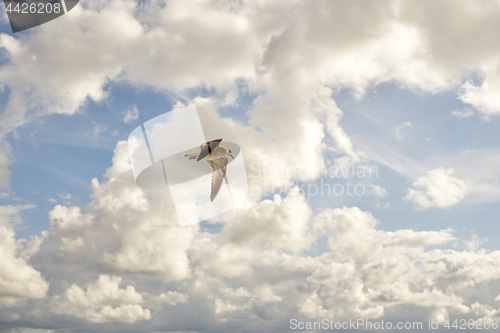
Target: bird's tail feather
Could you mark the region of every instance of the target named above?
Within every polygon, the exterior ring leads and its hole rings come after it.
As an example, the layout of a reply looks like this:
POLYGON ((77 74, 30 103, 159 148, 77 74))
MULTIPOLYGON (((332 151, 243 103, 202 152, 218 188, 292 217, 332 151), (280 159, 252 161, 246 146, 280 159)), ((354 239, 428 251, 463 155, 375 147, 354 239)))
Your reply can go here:
POLYGON ((199 154, 200 153, 194 153, 190 154, 184 154, 184 156, 185 158, 194 159, 198 158, 199 154))

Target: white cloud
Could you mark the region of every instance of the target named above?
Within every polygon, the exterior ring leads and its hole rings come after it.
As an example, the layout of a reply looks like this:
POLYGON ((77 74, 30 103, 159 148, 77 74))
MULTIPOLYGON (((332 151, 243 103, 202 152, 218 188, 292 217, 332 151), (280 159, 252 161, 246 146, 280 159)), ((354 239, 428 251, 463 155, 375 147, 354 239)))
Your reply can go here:
POLYGON ((105 275, 100 275, 94 283, 87 286, 85 290, 74 283, 66 290, 62 296, 58 296, 53 299, 54 312, 82 318, 90 322, 99 323, 110 321, 118 321, 127 323, 131 323, 141 320, 149 320, 151 317, 150 310, 142 308, 139 304, 143 302, 141 295, 137 293, 134 287, 130 285, 122 289, 119 286, 121 282, 121 277, 112 277, 105 275))
POLYGON ((172 291, 168 291, 167 293, 163 293, 159 295, 157 299, 161 302, 167 303, 171 305, 175 305, 184 303, 188 303, 188 301, 189 297, 186 295, 178 292, 172 291))
MULTIPOLYGON (((468 186, 467 190, 470 195, 467 201, 476 202, 497 202, 500 197, 500 184, 497 179, 500 179, 500 170, 496 167, 500 161, 500 150, 487 148, 485 149, 475 149, 463 151, 456 155, 447 157, 447 162, 454 166, 454 171, 463 176, 463 180, 468 186)), ((441 160, 444 162, 444 158, 441 160)))
POLYGON ((142 189, 136 186, 131 172, 126 142, 120 142, 116 148, 113 166, 108 169, 105 174, 106 184, 100 184, 96 178, 92 180, 91 188, 95 199, 92 204, 92 212, 86 212, 75 206, 67 207, 57 205, 49 214, 51 227, 51 231, 45 235, 45 242, 42 246, 47 254, 61 262, 69 263, 74 262, 84 263, 90 260, 111 270, 121 271, 138 272, 162 277, 166 279, 180 280, 189 274, 189 266, 186 251, 192 239, 194 230, 187 228, 182 229, 177 227, 173 207, 164 204, 166 199, 162 191, 145 193, 142 189), (102 230, 97 235, 94 230, 102 230))
POLYGON ((47 199, 48 202, 55 203, 59 203, 59 202, 65 205, 69 205, 74 202, 77 198, 75 198, 72 194, 65 192, 58 192, 60 193, 56 193, 57 197, 57 199, 55 198, 51 198, 47 199))
POLYGON ((128 80, 136 84, 147 84, 162 89, 194 87, 204 83, 222 88, 231 87, 233 79, 253 76, 253 67, 258 43, 255 35, 250 29, 249 19, 232 12, 229 6, 215 6, 210 2, 200 2, 188 9, 183 2, 171 2, 168 7, 157 4, 141 5, 135 1, 121 0, 116 2, 106 1, 78 5, 71 12, 70 19, 55 20, 40 27, 41 32, 24 35, 18 39, 2 34, 0 44, 7 52, 10 61, 0 69, 0 81, 9 85, 11 92, 5 111, 2 116, 3 130, 9 131, 24 123, 42 115, 58 113, 73 114, 89 99, 98 102, 106 98, 108 94, 104 87, 109 81, 128 80), (51 34, 43 33, 44 29, 68 32, 57 39, 50 38, 51 34), (28 85, 34 88, 27 93, 22 87, 28 85), (54 53, 55 48, 65 51, 54 53))
MULTIPOLYGON (((257 2, 240 4, 205 1, 190 5, 180 1, 170 1, 169 6, 125 0, 103 1, 76 6, 69 16, 42 25, 38 32, 22 35, 17 40, 3 33, 0 39, 0 47, 5 48, 9 61, 0 68, 0 81, 11 90, 2 120, 4 133, 40 116, 57 113, 70 114, 77 112, 87 99, 101 101, 106 98, 105 84, 116 81, 127 81, 134 85, 147 85, 162 89, 174 88, 178 90, 204 85, 213 87, 228 97, 235 96, 235 79, 246 79, 253 89, 260 89, 276 79, 283 85, 285 77, 295 76, 296 80, 290 80, 304 93, 302 87, 317 82, 336 87, 348 86, 361 95, 369 86, 385 82, 397 82, 407 87, 433 92, 455 87, 461 83, 464 74, 476 70, 487 73, 481 89, 470 83, 465 84, 460 98, 486 113, 496 114, 495 101, 487 91, 495 91, 497 54, 490 51, 497 42, 491 26, 497 26, 496 5, 492 0, 484 5, 472 4, 458 8, 448 1, 424 6, 414 2, 381 1, 361 8, 358 4, 321 1, 314 6, 302 1, 271 4, 257 2), (435 14, 437 8, 449 12, 450 20, 441 28, 442 18, 435 14), (44 30, 69 32, 55 41, 44 30), (356 13, 355 21, 340 15, 343 11, 356 13), (448 40, 461 40, 451 46, 448 40), (455 22, 461 22, 461 29, 456 29, 455 22), (28 84, 34 88, 27 91, 23 88, 28 84), (54 55, 53 49, 65 50, 54 55)), ((288 86, 286 97, 294 96, 288 86)), ((252 119, 257 119, 257 110, 252 119)))
POLYGON ((402 134, 401 133, 403 129, 412 127, 412 123, 408 122, 405 122, 401 124, 393 127, 393 130, 395 135, 399 140, 403 140, 404 138, 402 134))
MULTIPOLYGON (((283 330, 283 323, 295 316, 338 319, 351 318, 444 318, 453 315, 489 312, 496 302, 491 292, 500 277, 500 253, 475 248, 463 251, 448 248, 448 243, 455 240, 451 230, 431 231, 396 230, 391 233, 377 228, 377 220, 369 213, 353 207, 314 211, 292 184, 294 180, 308 181, 317 178, 330 164, 346 166, 364 158, 339 123, 342 113, 331 96, 334 89, 349 87, 360 97, 367 88, 386 82, 433 93, 458 87, 470 71, 481 69, 488 72, 479 90, 466 82, 461 99, 486 113, 495 114, 496 100, 490 96, 495 87, 495 74, 485 64, 496 60, 498 14, 494 2, 457 4, 453 2, 383 1, 366 3, 325 1, 313 4, 305 1, 271 2, 171 1, 166 5, 149 2, 99 0, 79 5, 69 14, 17 39, 1 34, 0 44, 9 60, 0 67, 0 83, 11 92, 2 116, 2 136, 36 117, 57 113, 72 114, 83 108, 89 99, 98 102, 106 99, 108 85, 121 82, 163 90, 202 87, 215 90, 216 99, 194 98, 209 136, 237 142, 248 157, 247 169, 255 186, 245 207, 222 217, 222 231, 214 235, 197 228, 178 228, 174 210, 164 192, 140 189, 133 181, 125 142, 119 142, 103 181, 91 181, 91 202, 85 206, 56 206, 49 214, 51 229, 19 251, 12 227, 5 227, 2 240, 6 271, 2 271, 1 297, 30 298, 30 302, 2 303, 0 318, 10 326, 28 324, 33 327, 102 332, 104 324, 109 331, 120 331, 119 322, 126 322, 130 332, 149 332, 161 329, 225 332, 246 328, 250 331, 273 332, 283 330), (248 126, 218 115, 216 103, 229 103, 237 96, 236 80, 246 82, 250 93, 258 95, 248 110, 248 126), (329 246, 317 256, 307 255, 325 235, 329 246), (266 188, 284 188, 282 195, 259 201, 266 188), (66 31, 55 39, 46 30, 66 31), (295 172, 286 174, 292 164, 295 172)), ((465 182, 451 176, 451 170, 437 169, 415 180, 406 197, 419 208, 453 206, 465 196, 465 182)), ((8 179, 8 159, 0 159, 0 180, 8 179)), ((376 196, 386 195, 382 188, 371 187, 376 196)), ((412 161, 400 160, 406 169, 412 161)))
MULTIPOLYGON (((22 35, 17 40, 3 33, 0 42, 10 60, 0 68, 0 80, 10 91, 9 100, 2 116, 3 132, 8 132, 37 117, 56 113, 73 114, 82 108, 88 99, 99 102, 107 97, 106 86, 115 82, 127 82, 134 86, 148 86, 162 90, 174 89, 179 90, 203 86, 214 89, 224 103, 237 97, 236 80, 247 82, 249 90, 259 95, 249 113, 252 129, 232 128, 239 138, 264 144, 276 143, 276 149, 256 152, 263 162, 280 153, 285 142, 290 146, 298 147, 315 168, 298 165, 300 173, 310 169, 309 179, 316 177, 325 167, 321 152, 333 148, 333 153, 347 156, 335 156, 335 163, 355 163, 362 157, 338 123, 342 113, 331 98, 331 88, 349 87, 360 97, 367 88, 385 82, 395 82, 405 87, 434 93, 456 87, 462 82, 464 73, 477 68, 490 72, 494 67, 486 67, 496 55, 490 51, 491 43, 479 41, 465 28, 466 34, 459 36, 449 21, 444 29, 436 28, 442 19, 435 16, 435 7, 448 7, 454 22, 467 22, 475 33, 480 31, 485 40, 494 42, 496 37, 488 26, 498 20, 488 7, 496 7, 491 2, 485 7, 471 4, 459 9, 449 1, 439 5, 420 6, 413 2, 381 1, 364 8, 358 4, 321 2, 314 6, 302 1, 273 4, 257 2, 236 4, 229 2, 202 1, 190 6, 181 1, 171 1, 167 7, 154 3, 138 3, 130 0, 102 1, 77 6, 70 15, 41 26, 38 32, 22 35), (68 32, 55 40, 43 30, 68 32), (356 13, 356 19, 351 20, 338 14, 344 12, 356 13), (455 39, 462 41, 456 45, 441 42, 455 39), (465 40, 475 44, 477 50, 470 50, 465 40), (53 49, 63 50, 54 56, 53 49), (255 140, 262 134, 266 139, 255 140), (28 84, 32 89, 24 90, 28 84)), ((276 167, 271 172, 274 185, 281 186, 289 182, 276 167)), ((289 152, 283 151, 281 155, 290 156, 289 152)), ((283 166, 290 164, 283 158, 283 166)))
POLYGON ((305 91, 296 84, 285 87, 281 84, 273 83, 271 91, 265 96, 256 100, 251 121, 255 126, 249 127, 243 126, 228 118, 222 118, 217 114, 216 107, 212 101, 200 98, 194 100, 198 109, 206 137, 223 137, 229 141, 238 142, 245 156, 252 156, 252 159, 246 159, 251 197, 257 197, 267 190, 269 192, 276 188, 286 188, 291 186, 294 180, 308 181, 317 178, 325 169, 325 159, 322 152, 328 149, 323 144, 323 140, 329 139, 335 142, 335 152, 340 156, 344 155, 356 158, 356 152, 350 146, 349 138, 344 134, 342 142, 335 140, 334 135, 344 132, 339 126, 333 127, 325 126, 321 123, 324 118, 332 124, 338 122, 340 111, 331 97, 331 90, 317 86, 309 87, 310 91, 305 91), (301 159, 296 158, 297 154, 302 155, 301 159), (277 102, 268 102, 268 98, 277 102))
POLYGON ((387 196, 387 190, 379 185, 371 184, 369 186, 371 192, 375 197, 379 198, 383 198, 387 196))
POLYGON ((37 248, 29 249, 30 244, 24 246, 15 239, 15 234, 13 224, 20 219, 20 212, 24 209, 33 208, 30 206, 0 206, 0 261, 2 265, 0 272, 0 298, 3 304, 8 306, 27 299, 38 299, 42 298, 46 295, 48 288, 48 284, 43 278, 40 273, 29 264, 29 260, 33 251, 37 251, 37 248))
POLYGON ((135 122, 138 118, 139 116, 139 112, 137 108, 138 107, 134 105, 134 107, 125 111, 124 114, 123 122, 127 124, 131 124, 135 122))
POLYGON ((458 96, 461 101, 472 106, 481 113, 487 117, 496 116, 500 114, 500 99, 498 96, 497 92, 500 85, 500 76, 499 72, 500 64, 500 59, 497 58, 495 67, 485 71, 485 76, 483 82, 479 85, 470 80, 469 80, 462 85, 461 90, 458 96))
POLYGON ((92 131, 92 136, 97 139, 101 134, 106 132, 107 131, 107 127, 103 125, 95 123, 94 122, 94 127, 92 131))
POLYGON ((355 207, 320 210, 314 214, 302 195, 294 188, 281 196, 259 202, 249 202, 237 212, 224 216, 226 221, 220 234, 210 234, 198 228, 178 228, 160 193, 137 188, 131 175, 125 143, 118 143, 113 162, 102 182, 93 181, 93 200, 83 208, 56 206, 50 214, 51 230, 45 233, 41 244, 30 257, 34 265, 44 274, 51 274, 51 288, 48 297, 32 301, 32 308, 17 303, 0 313, 15 321, 21 312, 31 327, 53 328, 39 318, 52 318, 59 328, 69 322, 89 331, 103 331, 99 324, 126 322, 135 332, 150 332, 152 327, 198 330, 234 331, 234 327, 243 325, 252 331, 277 332, 284 319, 299 316, 316 320, 324 317, 339 320, 355 317, 393 319, 408 316, 414 320, 423 320, 475 313, 494 306, 496 294, 487 293, 471 294, 470 287, 480 284, 493 287, 500 275, 500 252, 489 252, 476 248, 462 251, 447 249, 448 244, 456 240, 451 230, 429 231, 397 230, 390 232, 377 228, 378 221, 369 213, 355 207), (311 257, 303 252, 311 249, 317 240, 327 236, 328 246, 319 256, 311 257), (446 249, 432 249, 435 245, 446 249))
POLYGON ((250 212, 246 209, 234 212, 229 215, 228 221, 231 221, 220 235, 221 242, 241 246, 244 244, 251 244, 259 246, 276 248, 295 252, 309 248, 312 240, 312 235, 309 233, 308 220, 311 214, 310 208, 305 199, 296 186, 288 192, 284 199, 279 195, 275 195, 272 200, 264 200, 255 205, 250 212))
POLYGON ((453 170, 449 169, 440 168, 429 171, 426 175, 420 177, 412 183, 412 188, 408 188, 405 199, 413 203, 417 209, 423 209, 423 210, 434 207, 443 208, 449 207, 455 205, 462 200, 467 192, 466 184, 461 180, 452 176, 453 170))
MULTIPOLYGON (((268 159, 282 157, 282 167, 269 167, 269 176, 265 180, 272 186, 290 183, 290 177, 283 177, 280 170, 285 169, 292 157, 283 147, 290 146, 305 156, 303 164, 294 162, 303 180, 315 178, 324 167, 322 139, 330 137, 339 154, 356 155, 349 139, 338 124, 341 114, 331 97, 332 91, 323 85, 309 82, 314 75, 299 70, 294 80, 283 80, 287 73, 278 73, 276 78, 256 77, 256 71, 264 54, 268 52, 265 41, 285 27, 288 22, 283 20, 293 4, 267 5, 255 4, 246 9, 240 5, 234 11, 229 4, 216 4, 212 2, 201 2, 186 11, 185 2, 173 1, 168 7, 151 4, 139 6, 133 1, 122 0, 118 2, 103 1, 96 5, 78 6, 72 11, 72 20, 55 20, 42 28, 68 31, 61 39, 50 39, 51 47, 44 34, 27 35, 18 40, 3 36, 2 45, 11 57, 9 63, 0 68, 0 78, 9 83, 12 93, 2 118, 5 132, 39 116, 56 113, 74 114, 88 98, 95 101, 102 101, 107 94, 103 87, 110 81, 127 81, 134 85, 148 85, 160 89, 174 88, 178 90, 204 85, 214 88, 228 98, 234 93, 236 79, 248 81, 250 89, 265 93, 258 97, 250 116, 252 127, 244 129, 233 124, 228 131, 244 142, 259 142, 260 146, 245 150, 262 158, 255 161, 264 167, 268 159), (254 25, 259 12, 270 5, 282 23, 276 24, 273 20, 254 25), (52 50, 68 48, 63 58, 52 56, 52 50), (58 75, 48 75, 44 72, 56 67, 58 75), (26 83, 34 87, 28 95, 24 91, 26 83), (37 104, 37 110, 30 110, 30 104, 37 104), (127 29, 113 27, 122 26, 126 22, 127 29), (328 125, 325 129, 322 123, 325 119, 328 125), (38 54, 32 59, 28 54, 38 54), (267 151, 257 148, 267 146, 267 151)), ((99 134, 104 129, 96 125, 94 133, 99 134)), ((272 65, 267 57, 262 66, 272 65)))
POLYGON ((430 276, 426 276, 428 270, 432 270, 433 263, 425 259, 428 253, 422 248, 445 243, 453 240, 449 230, 433 232, 417 232, 409 230, 398 230, 392 233, 375 229, 377 222, 372 215, 355 208, 344 208, 340 209, 327 210, 319 214, 315 223, 317 230, 328 235, 328 243, 332 252, 322 258, 323 262, 307 280, 315 291, 321 288, 323 297, 319 298, 312 293, 309 302, 324 309, 329 309, 332 315, 342 318, 361 316, 372 318, 381 317, 393 307, 403 307, 413 304, 422 308, 423 313, 433 309, 443 308, 456 313, 467 312, 467 307, 463 305, 461 299, 452 293, 448 294, 438 286, 432 287, 439 275, 434 273, 430 276), (420 260, 424 260, 422 268, 416 263, 420 260))
POLYGON ((474 115, 474 110, 471 108, 463 108, 465 109, 457 110, 452 110, 451 113, 454 116, 458 118, 463 119, 468 118, 474 115))

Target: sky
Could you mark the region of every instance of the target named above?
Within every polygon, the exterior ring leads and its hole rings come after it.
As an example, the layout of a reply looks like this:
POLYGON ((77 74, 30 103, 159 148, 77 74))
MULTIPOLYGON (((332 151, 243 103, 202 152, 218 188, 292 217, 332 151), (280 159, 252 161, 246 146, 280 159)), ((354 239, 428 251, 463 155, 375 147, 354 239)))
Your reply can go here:
MULTIPOLYGON (((4 9, 0 9, 0 314, 0 332, 301 332, 297 323, 362 321, 424 324, 420 331, 449 332, 445 325, 461 319, 482 328, 500 321, 500 131, 500 39, 500 3, 496 1, 296 1, 184 1, 82 0, 70 12, 50 22, 22 32, 12 33, 4 9), (208 139, 221 138, 241 147, 250 191, 242 206, 195 225, 180 227, 175 211, 165 192, 138 187, 133 177, 126 139, 135 128, 158 115, 194 103, 208 139), (428 329, 428 322, 437 323, 438 329, 428 329)), ((318 327, 301 330, 307 332, 326 331, 318 327)), ((351 331, 374 331, 363 326, 351 331)))

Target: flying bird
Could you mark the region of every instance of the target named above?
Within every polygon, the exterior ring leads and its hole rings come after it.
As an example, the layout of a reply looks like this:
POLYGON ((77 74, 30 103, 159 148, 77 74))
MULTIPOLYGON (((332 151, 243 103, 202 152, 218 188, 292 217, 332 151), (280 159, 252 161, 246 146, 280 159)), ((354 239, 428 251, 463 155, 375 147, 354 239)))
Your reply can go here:
POLYGON ((234 158, 230 149, 220 145, 224 138, 214 140, 201 144, 199 153, 187 154, 184 155, 185 158, 194 159, 197 161, 205 160, 212 168, 211 189, 210 201, 213 202, 220 190, 224 179, 226 175, 228 160, 227 156, 234 158))

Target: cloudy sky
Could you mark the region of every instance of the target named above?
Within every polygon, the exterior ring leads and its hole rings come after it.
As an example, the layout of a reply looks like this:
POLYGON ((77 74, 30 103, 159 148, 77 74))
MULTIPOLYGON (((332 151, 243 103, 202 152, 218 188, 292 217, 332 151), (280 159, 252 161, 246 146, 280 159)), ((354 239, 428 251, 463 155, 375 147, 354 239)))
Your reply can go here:
POLYGON ((292 332, 291 322, 368 319, 373 321, 439 323, 443 332, 447 321, 472 319, 476 325, 500 319, 500 131, 500 2, 491 0, 477 1, 283 1, 81 0, 78 6, 60 18, 28 31, 12 34, 3 8, 0 28, 0 332, 292 332), (133 180, 126 141, 131 131, 145 121, 183 105, 196 104, 207 138, 222 137, 239 145, 244 156, 250 192, 243 206, 194 226, 182 228, 164 192, 139 188, 133 180))

